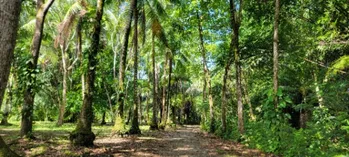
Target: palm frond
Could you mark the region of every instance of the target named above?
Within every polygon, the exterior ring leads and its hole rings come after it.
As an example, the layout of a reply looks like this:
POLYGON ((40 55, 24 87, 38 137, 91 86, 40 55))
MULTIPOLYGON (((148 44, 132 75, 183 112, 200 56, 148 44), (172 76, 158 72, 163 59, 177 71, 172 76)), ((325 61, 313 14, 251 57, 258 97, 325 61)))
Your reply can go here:
POLYGON ((339 59, 335 61, 333 65, 331 66, 326 75, 333 74, 341 73, 344 74, 348 72, 344 71, 349 68, 349 55, 346 55, 339 58, 339 59))
POLYGON ((168 16, 167 15, 167 14, 162 4, 157 0, 153 0, 152 3, 153 1, 153 7, 158 15, 164 17, 168 16))
POLYGON ((73 26, 74 26, 74 23, 77 19, 77 17, 82 16, 87 12, 86 9, 86 7, 87 3, 83 0, 79 0, 70 7, 62 22, 59 24, 58 29, 58 34, 55 40, 55 42, 54 46, 57 47, 59 46, 57 45, 64 45, 66 41, 69 37, 73 26))
POLYGON ((20 30, 31 31, 33 31, 35 28, 36 19, 33 19, 31 20, 27 23, 20 27, 20 30))

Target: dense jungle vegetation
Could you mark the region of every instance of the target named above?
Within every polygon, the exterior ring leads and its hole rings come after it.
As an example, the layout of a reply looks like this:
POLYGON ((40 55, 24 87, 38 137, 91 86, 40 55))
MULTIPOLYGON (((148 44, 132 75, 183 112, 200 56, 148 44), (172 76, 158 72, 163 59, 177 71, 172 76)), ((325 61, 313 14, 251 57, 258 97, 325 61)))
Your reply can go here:
POLYGON ((0 145, 0 156, 121 156, 219 156, 226 155, 249 156, 349 156, 349 0, 343 0, 0 0, 0 104, 1 108, 0 145))

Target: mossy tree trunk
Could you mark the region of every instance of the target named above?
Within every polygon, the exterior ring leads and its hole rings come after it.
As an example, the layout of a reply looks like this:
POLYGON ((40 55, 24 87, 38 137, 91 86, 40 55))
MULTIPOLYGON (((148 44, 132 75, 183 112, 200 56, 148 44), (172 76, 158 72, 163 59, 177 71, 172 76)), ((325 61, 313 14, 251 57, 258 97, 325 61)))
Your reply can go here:
POLYGON ((278 45, 279 41, 279 34, 278 36, 279 28, 279 18, 280 6, 280 2, 279 0, 275 0, 275 7, 274 24, 274 28, 273 47, 273 97, 274 107, 277 108, 278 104, 278 98, 277 94, 278 90, 278 78, 279 58, 278 60, 279 53, 279 49, 278 45))
POLYGON ((222 128, 223 132, 226 132, 227 125, 226 118, 226 107, 227 101, 226 97, 227 85, 228 76, 231 63, 231 62, 230 58, 229 60, 226 64, 223 78, 222 97, 222 105, 221 103, 222 113, 221 117, 222 119, 222 128))
MULTIPOLYGON (((16 41, 17 33, 19 18, 21 7, 21 0, 5 0, 0 2, 0 9, 1 7, 0 16, 0 54, 0 108, 2 103, 10 71, 12 59, 16 41)), ((18 155, 11 150, 0 136, 0 156, 4 156, 17 157, 18 155)))
POLYGON ((95 134, 92 132, 93 112, 92 104, 93 100, 94 88, 94 83, 96 74, 97 58, 96 59, 99 49, 99 45, 101 28, 101 24, 103 13, 104 0, 98 0, 97 4, 96 19, 92 36, 92 43, 90 48, 88 51, 88 68, 86 80, 86 87, 85 96, 83 101, 83 105, 81 110, 80 115, 76 129, 71 133, 70 138, 72 144, 80 146, 93 146, 93 142, 95 138, 95 134))
POLYGON ((24 94, 24 102, 22 108, 21 130, 20 131, 21 136, 29 137, 29 138, 33 137, 32 132, 32 124, 33 116, 32 118, 33 111, 35 92, 34 88, 36 83, 37 64, 40 52, 41 43, 43 34, 44 24, 45 18, 47 14, 49 9, 52 5, 55 0, 50 0, 45 3, 44 4, 44 0, 38 0, 37 3, 37 9, 35 29, 34 36, 32 42, 31 48, 32 58, 30 62, 28 62, 27 72, 27 86, 25 87, 24 94))
POLYGON ((122 46, 122 50, 120 54, 119 71, 118 94, 117 98, 119 107, 118 108, 118 113, 116 117, 116 120, 121 119, 119 118, 123 119, 124 113, 124 103, 125 103, 124 99, 125 97, 124 90, 126 90, 124 86, 125 75, 127 56, 128 46, 129 42, 129 38, 131 30, 131 25, 134 13, 133 11, 136 6, 136 0, 132 0, 130 4, 130 12, 128 16, 126 21, 127 21, 126 25, 125 25, 123 45, 122 46))

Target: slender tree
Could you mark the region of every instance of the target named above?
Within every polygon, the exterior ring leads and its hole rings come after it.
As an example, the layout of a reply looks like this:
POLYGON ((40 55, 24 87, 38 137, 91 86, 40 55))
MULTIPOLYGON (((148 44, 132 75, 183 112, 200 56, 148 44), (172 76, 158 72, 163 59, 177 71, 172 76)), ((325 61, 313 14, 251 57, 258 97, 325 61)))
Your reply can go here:
MULTIPOLYGON (((134 90, 133 97, 133 102, 134 106, 133 107, 133 115, 132 124, 129 133, 132 134, 140 134, 141 132, 139 128, 139 124, 138 109, 138 86, 138 10, 136 6, 134 9, 134 43, 133 41, 134 46, 133 51, 134 49, 134 82, 133 86, 134 90)), ((137 0, 135 0, 136 2, 134 3, 137 3, 137 0)))
POLYGON ((157 82, 156 66, 155 53, 155 33, 153 28, 152 39, 152 63, 153 81, 153 109, 152 122, 150 128, 152 130, 157 130, 158 128, 158 120, 157 116, 158 110, 157 97, 158 93, 157 82))
POLYGON ((222 131, 225 132, 227 127, 226 120, 226 106, 227 102, 226 98, 227 84, 228 76, 231 63, 231 59, 229 57, 228 61, 225 66, 223 79, 222 96, 222 106, 221 104, 222 112, 222 116, 221 114, 222 122, 222 131))
POLYGON ((237 4, 235 0, 230 0, 230 13, 231 25, 233 32, 230 47, 232 47, 231 50, 234 55, 235 70, 236 80, 236 93, 238 109, 238 129, 241 135, 242 134, 244 133, 244 124, 243 113, 242 92, 242 73, 240 57, 239 40, 239 31, 241 23, 242 15, 243 1, 239 0, 238 7, 237 7, 236 7, 237 4), (237 8, 238 8, 238 12, 237 9, 237 8))
MULTIPOLYGON (((125 89, 124 85, 125 75, 126 65, 128 46, 129 42, 129 38, 131 30, 131 25, 134 14, 134 10, 137 6, 137 1, 135 0, 131 0, 129 14, 127 17, 127 22, 125 26, 124 34, 124 38, 122 46, 122 50, 120 54, 119 70, 118 95, 117 97, 118 101, 119 109, 118 107, 118 116, 115 117, 119 118, 117 117, 119 116, 122 120, 123 119, 124 109, 124 101, 125 95, 124 91, 125 89)), ((117 123, 114 124, 117 125, 117 123)))
MULTIPOLYGON (((5 0, 0 2, 0 9, 1 7, 0 16, 0 62, 0 108, 2 103, 10 71, 13 58, 13 55, 16 41, 17 33, 19 18, 21 7, 21 0, 5 0)), ((17 157, 18 155, 11 150, 0 136, 0 156, 6 156, 17 157)))
POLYGON ((37 0, 37 10, 35 28, 34 36, 32 41, 31 50, 32 57, 30 61, 28 64, 27 70, 28 74, 28 82, 24 92, 24 103, 22 107, 22 113, 21 128, 20 132, 21 136, 25 136, 30 138, 33 137, 32 134, 32 126, 33 116, 32 118, 34 103, 35 91, 34 91, 36 79, 36 72, 40 50, 43 33, 44 25, 45 18, 50 8, 55 0, 48 0, 45 4, 45 0, 37 0))
MULTIPOLYGON (((160 129, 165 129, 166 125, 167 118, 166 117, 167 113, 166 100, 166 84, 163 84, 162 89, 162 100, 161 104, 162 104, 161 110, 162 108, 161 116, 161 120, 160 129)), ((166 69, 168 62, 168 56, 166 52, 165 57, 165 63, 164 61, 163 75, 165 80, 167 69, 166 71, 167 67, 166 69)))
MULTIPOLYGON (((59 114, 57 123, 57 127, 63 125, 65 109, 66 108, 67 100, 68 84, 67 80, 69 76, 69 70, 71 70, 75 63, 80 59, 80 62, 82 62, 81 43, 81 28, 83 15, 86 13, 86 4, 85 0, 80 0, 76 2, 69 8, 69 9, 62 22, 59 24, 58 29, 58 34, 56 37, 55 42, 55 46, 57 48, 59 44, 60 47, 62 60, 62 74, 63 72, 62 83, 63 87, 62 92, 62 98, 59 110, 59 114), (77 56, 78 56, 69 67, 69 60, 68 56, 67 51, 69 48, 69 42, 71 31, 72 30, 74 25, 73 25, 75 21, 77 21, 76 34, 77 34, 76 49, 77 56)), ((82 75, 82 91, 84 91, 84 75, 82 75)), ((84 95, 81 96, 84 97, 84 95)))
POLYGON ((213 103, 213 99, 211 86, 211 82, 210 73, 207 65, 206 50, 204 44, 202 23, 202 20, 200 16, 199 17, 199 13, 197 10, 198 29, 199 31, 200 45, 200 49, 203 61, 204 80, 205 83, 203 84, 207 84, 208 92, 210 115, 210 132, 214 132, 215 128, 214 127, 214 114, 213 107, 214 107, 213 103))
POLYGON ((273 47, 273 97, 274 107, 277 108, 278 104, 278 98, 277 94, 278 90, 278 72, 279 62, 278 64, 279 49, 278 45, 279 41, 279 34, 278 36, 279 28, 279 18, 280 6, 280 2, 279 0, 275 0, 275 9, 274 24, 274 28, 273 47))
POLYGON ((92 146, 96 135, 92 132, 93 110, 92 105, 93 101, 94 87, 94 83, 96 75, 97 58, 96 58, 99 51, 100 34, 102 28, 101 23, 103 14, 104 0, 97 0, 97 8, 96 15, 92 37, 92 42, 89 50, 88 51, 88 68, 86 80, 86 87, 85 96, 83 101, 83 105, 81 109, 80 116, 78 123, 75 130, 70 134, 70 139, 73 145, 86 146, 92 146))

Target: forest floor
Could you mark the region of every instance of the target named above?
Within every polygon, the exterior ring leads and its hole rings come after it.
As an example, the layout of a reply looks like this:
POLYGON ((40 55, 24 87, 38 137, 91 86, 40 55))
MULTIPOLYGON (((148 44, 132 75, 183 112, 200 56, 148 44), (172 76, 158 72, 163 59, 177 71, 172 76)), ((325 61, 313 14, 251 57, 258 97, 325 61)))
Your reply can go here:
POLYGON ((200 157, 211 156, 271 156, 258 150, 246 148, 244 145, 230 141, 223 140, 211 134, 200 131, 199 126, 189 125, 182 126, 175 129, 171 128, 164 131, 149 131, 147 126, 142 126, 141 128, 143 135, 135 136, 120 137, 111 135, 112 130, 112 126, 95 126, 93 129, 97 136, 94 147, 89 148, 79 147, 74 147, 70 146, 68 138, 69 134, 74 128, 74 124, 65 124, 62 128, 54 127, 54 123, 44 122, 40 122, 34 125, 34 136, 36 136, 36 140, 27 140, 18 138, 19 129, 18 125, 8 126, 9 127, 0 126, 0 134, 11 147, 14 150, 19 154, 23 156, 107 156, 149 156, 153 157, 160 156, 196 156, 200 157))

